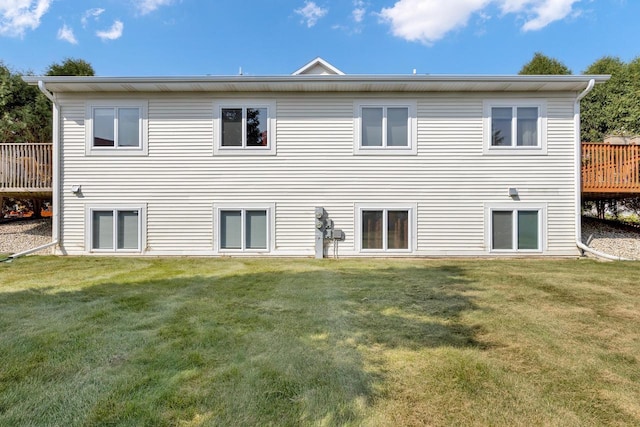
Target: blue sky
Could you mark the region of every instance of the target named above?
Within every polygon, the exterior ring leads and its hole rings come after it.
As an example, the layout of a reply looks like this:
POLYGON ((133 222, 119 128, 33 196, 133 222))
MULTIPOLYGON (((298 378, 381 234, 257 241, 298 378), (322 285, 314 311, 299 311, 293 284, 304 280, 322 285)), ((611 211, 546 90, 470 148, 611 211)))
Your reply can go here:
POLYGON ((515 74, 538 51, 561 60, 577 74, 599 58, 608 54, 628 61, 640 55, 638 23, 640 0, 266 0, 0 0, 0 60, 15 70, 43 74, 48 65, 68 57, 85 59, 92 64, 98 76, 149 76, 234 75, 241 69, 247 75, 288 75, 319 55, 347 74, 409 74, 415 68, 419 74, 515 74))

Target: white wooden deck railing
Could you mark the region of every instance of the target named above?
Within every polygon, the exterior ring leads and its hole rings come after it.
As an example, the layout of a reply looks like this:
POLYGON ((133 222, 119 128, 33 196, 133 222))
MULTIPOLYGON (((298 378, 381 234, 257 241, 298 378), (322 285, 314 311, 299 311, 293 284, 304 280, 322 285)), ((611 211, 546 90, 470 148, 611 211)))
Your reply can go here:
POLYGON ((52 145, 49 143, 0 143, 0 191, 8 192, 15 191, 50 191, 52 187, 52 145))

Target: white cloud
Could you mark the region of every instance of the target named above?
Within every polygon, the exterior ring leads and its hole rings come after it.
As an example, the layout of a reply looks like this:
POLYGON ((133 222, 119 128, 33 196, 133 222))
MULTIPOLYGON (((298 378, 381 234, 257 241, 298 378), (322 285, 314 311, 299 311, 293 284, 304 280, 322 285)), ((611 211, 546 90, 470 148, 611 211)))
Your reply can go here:
POLYGON ((96 35, 103 40, 116 40, 122 36, 124 26, 122 22, 117 19, 109 30, 103 31, 96 31, 96 35))
POLYGON ((308 28, 312 27, 316 24, 319 19, 323 17, 328 13, 328 9, 319 7, 315 2, 311 1, 305 1, 305 7, 295 10, 295 12, 303 17, 303 23, 305 20, 308 28))
POLYGON ((144 15, 149 13, 157 9, 162 6, 170 5, 174 0, 143 0, 137 6, 141 14, 144 15))
POLYGON ((546 0, 533 5, 532 10, 534 18, 527 21, 522 28, 525 31, 532 31, 539 30, 545 27, 549 24, 557 20, 565 18, 572 13, 573 4, 580 0, 546 0))
POLYGON ((88 21, 89 18, 94 18, 96 21, 100 15, 105 12, 105 9, 101 8, 94 8, 92 9, 86 10, 81 19, 81 21, 83 28, 86 28, 88 21))
POLYGON ((19 37, 23 37, 26 30, 34 30, 40 25, 40 21, 43 15, 48 11, 51 0, 0 0, 0 35, 4 36, 19 37))
POLYGON ((57 38, 60 40, 66 41, 72 44, 77 44, 78 42, 76 38, 75 37, 73 30, 65 24, 58 31, 57 38))
POLYGON ((491 5, 498 6, 503 15, 513 14, 526 16, 522 31, 529 31, 540 30, 555 21, 563 19, 572 14, 573 10, 573 5, 582 0, 398 0, 393 7, 381 9, 380 17, 391 26, 392 32, 395 36, 411 41, 417 41, 426 44, 431 44, 441 39, 449 32, 466 26, 471 15, 476 14, 482 15, 487 7, 491 5))
POLYGON ((383 20, 391 24, 393 35, 411 41, 418 41, 426 44, 430 44, 444 37, 444 35, 452 30, 466 25, 471 14, 487 6, 490 0, 400 0, 391 8, 385 8, 379 13, 383 20))
POLYGON ((366 9, 365 4, 363 0, 354 0, 354 8, 352 12, 352 16, 354 21, 357 23, 361 23, 363 20, 366 13, 366 9))

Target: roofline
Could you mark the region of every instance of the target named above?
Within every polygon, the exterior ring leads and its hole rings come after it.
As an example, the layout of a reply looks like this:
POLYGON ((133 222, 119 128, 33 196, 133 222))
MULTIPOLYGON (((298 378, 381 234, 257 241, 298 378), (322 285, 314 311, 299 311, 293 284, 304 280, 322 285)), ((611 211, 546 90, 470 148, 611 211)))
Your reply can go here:
POLYGON ((116 77, 94 76, 22 76, 24 81, 32 85, 37 85, 40 80, 46 83, 63 83, 67 84, 80 83, 132 83, 159 84, 182 83, 230 83, 251 82, 255 83, 320 82, 338 82, 361 83, 382 82, 388 83, 395 82, 405 83, 414 82, 449 82, 490 83, 499 82, 510 83, 514 82, 551 83, 583 82, 587 84, 592 79, 597 83, 603 83, 610 79, 611 75, 440 75, 434 74, 418 75, 381 75, 369 74, 357 75, 352 74, 348 75, 292 75, 256 76, 239 75, 221 76, 164 76, 132 77, 122 76, 116 77))
POLYGON ((317 65, 321 66, 337 75, 345 75, 345 73, 322 58, 317 56, 316 58, 309 62, 291 74, 294 75, 299 75, 306 74, 306 70, 307 71, 317 65))
POLYGON ((243 93, 308 92, 322 93, 337 92, 372 93, 469 92, 551 92, 578 93, 583 91, 592 80, 596 83, 603 83, 611 77, 604 75, 529 75, 525 76, 515 75, 310 75, 236 76, 136 77, 56 76, 23 76, 24 81, 32 85, 44 84, 51 93, 110 93, 207 92, 243 93))

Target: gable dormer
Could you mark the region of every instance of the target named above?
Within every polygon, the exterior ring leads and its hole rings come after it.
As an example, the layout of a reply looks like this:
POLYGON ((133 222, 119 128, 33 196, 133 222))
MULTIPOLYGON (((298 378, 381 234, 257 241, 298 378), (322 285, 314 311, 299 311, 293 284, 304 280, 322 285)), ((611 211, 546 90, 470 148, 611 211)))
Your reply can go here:
POLYGON ((343 75, 346 74, 340 70, 321 58, 317 57, 293 73, 292 75, 343 75))

